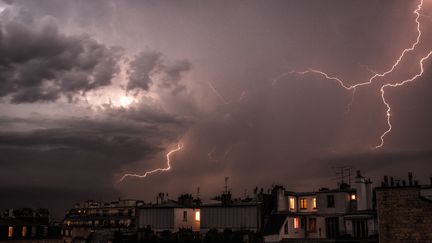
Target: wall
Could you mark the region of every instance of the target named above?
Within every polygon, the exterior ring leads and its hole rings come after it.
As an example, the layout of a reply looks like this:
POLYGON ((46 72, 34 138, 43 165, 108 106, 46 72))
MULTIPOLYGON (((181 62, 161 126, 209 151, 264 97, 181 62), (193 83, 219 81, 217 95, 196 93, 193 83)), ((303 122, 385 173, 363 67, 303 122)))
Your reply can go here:
POLYGON ((255 231, 260 227, 258 219, 259 211, 258 206, 209 206, 207 207, 201 207, 201 230, 206 231, 210 229, 215 228, 219 230, 223 230, 227 228, 234 230, 241 230, 245 229, 255 231))
POLYGON ((317 209, 320 214, 343 214, 348 212, 350 201, 349 196, 350 198, 350 193, 346 192, 319 192, 321 193, 317 193, 317 209), (327 195, 334 195, 334 198, 335 206, 332 208, 327 207, 327 195))
POLYGON ((186 208, 176 208, 174 212, 174 231, 176 231, 181 228, 187 229, 191 229, 194 231, 199 231, 200 229, 200 221, 195 220, 195 213, 200 211, 200 209, 186 208), (188 212, 187 213, 187 220, 185 221, 184 222, 183 215, 184 211, 188 212))
POLYGON ((138 208, 137 211, 138 216, 137 221, 138 228, 144 228, 150 225, 153 230, 158 231, 169 230, 173 230, 174 226, 174 208, 143 207, 144 208, 138 208))
POLYGON ((432 242, 432 201, 431 201, 420 196, 420 187, 390 187, 388 188, 378 188, 376 191, 378 218, 378 222, 380 242, 384 243, 432 242))

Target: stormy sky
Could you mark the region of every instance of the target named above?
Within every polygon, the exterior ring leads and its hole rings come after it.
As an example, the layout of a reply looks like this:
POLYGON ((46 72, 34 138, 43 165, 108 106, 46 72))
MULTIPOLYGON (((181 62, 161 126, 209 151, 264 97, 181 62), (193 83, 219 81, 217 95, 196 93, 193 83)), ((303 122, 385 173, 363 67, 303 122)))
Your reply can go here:
POLYGON ((75 202, 88 199, 108 201, 121 197, 154 201, 157 192, 167 192, 173 198, 182 193, 194 193, 199 186, 202 197, 208 198, 223 190, 224 177, 230 177, 229 185, 236 197, 243 196, 246 188, 250 195, 255 186, 268 187, 276 182, 292 190, 316 190, 321 187, 336 186, 333 166, 350 166, 361 171, 378 185, 383 175, 405 176, 409 170, 422 182, 427 183, 432 175, 432 116, 430 111, 432 83, 432 66, 430 60, 424 60, 424 74, 406 86, 386 89, 386 100, 391 107, 392 131, 387 134, 383 148, 374 149, 387 127, 386 107, 381 98, 380 87, 386 83, 394 83, 407 79, 420 72, 419 60, 432 50, 432 3, 426 1, 419 12, 421 36, 415 49, 406 55, 392 73, 352 92, 344 89, 334 80, 328 80, 317 74, 303 75, 289 72, 318 69, 343 80, 349 85, 366 81, 375 73, 382 73, 391 68, 405 48, 410 48, 418 36, 415 11, 420 1, 392 0, 339 0, 317 1, 308 0, 244 1, 172 1, 40 0, 34 1, 2 0, 0 8, 0 208, 24 206, 49 207, 59 215, 75 202), (145 178, 128 178, 119 182, 124 173, 143 174, 147 171, 166 167, 166 152, 176 148, 180 142, 184 149, 171 155, 171 170, 152 174, 145 178))

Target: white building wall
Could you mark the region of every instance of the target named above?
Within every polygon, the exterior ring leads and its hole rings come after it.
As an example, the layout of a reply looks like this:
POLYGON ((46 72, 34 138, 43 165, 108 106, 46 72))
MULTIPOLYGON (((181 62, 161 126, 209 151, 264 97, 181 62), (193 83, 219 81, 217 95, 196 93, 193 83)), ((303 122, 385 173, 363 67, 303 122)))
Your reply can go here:
POLYGON ((346 192, 330 192, 326 193, 317 193, 317 211, 321 214, 342 214, 347 213, 349 208, 350 202, 350 194, 346 192), (327 195, 333 195, 334 197, 334 207, 328 207, 327 202, 327 195))
POLYGON ((174 231, 177 231, 181 228, 186 229, 192 229, 192 231, 199 231, 200 229, 200 221, 196 221, 195 214, 196 212, 200 213, 200 209, 186 208, 175 208, 174 211, 174 231), (184 220, 184 213, 185 211, 187 215, 186 220, 184 220))
POLYGON ((219 207, 202 207, 200 211, 201 211, 201 230, 208 230, 214 228, 221 230, 228 228, 235 230, 243 230, 243 229, 255 231, 259 228, 258 216, 259 212, 257 206, 225 206, 227 207, 221 206, 219 207))
POLYGON ((149 226, 156 231, 171 230, 171 232, 174 228, 174 208, 153 208, 149 207, 147 208, 139 208, 137 211, 138 216, 137 220, 137 224, 138 228, 144 228, 149 226))

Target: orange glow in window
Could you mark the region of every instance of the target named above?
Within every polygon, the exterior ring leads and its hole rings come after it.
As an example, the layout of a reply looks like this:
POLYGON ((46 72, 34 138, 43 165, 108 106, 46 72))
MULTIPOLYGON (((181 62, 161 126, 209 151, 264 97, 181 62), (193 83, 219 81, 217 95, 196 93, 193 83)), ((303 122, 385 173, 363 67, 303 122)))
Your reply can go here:
POLYGON ((198 223, 200 220, 200 211, 196 211, 195 214, 195 219, 198 223))

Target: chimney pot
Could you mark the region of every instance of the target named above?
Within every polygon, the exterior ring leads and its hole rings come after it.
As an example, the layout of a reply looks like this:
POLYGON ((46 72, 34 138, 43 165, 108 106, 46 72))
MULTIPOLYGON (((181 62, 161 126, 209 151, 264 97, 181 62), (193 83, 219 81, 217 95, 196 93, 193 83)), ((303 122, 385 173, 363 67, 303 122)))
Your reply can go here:
POLYGON ((388 183, 388 176, 384 176, 384 182, 385 186, 386 186, 390 185, 388 183))
POLYGON ((413 176, 412 172, 409 172, 408 175, 409 182, 409 186, 412 186, 412 182, 413 176))

